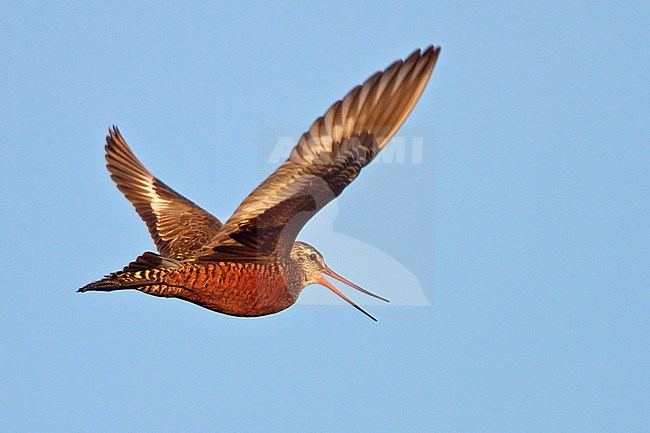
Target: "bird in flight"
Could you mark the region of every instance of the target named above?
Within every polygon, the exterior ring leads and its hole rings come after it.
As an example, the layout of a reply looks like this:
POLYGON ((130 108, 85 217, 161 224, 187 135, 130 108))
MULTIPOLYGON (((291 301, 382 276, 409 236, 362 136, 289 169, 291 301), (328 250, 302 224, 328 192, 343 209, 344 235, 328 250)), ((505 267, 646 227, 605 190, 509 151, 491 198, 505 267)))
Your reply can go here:
POLYGON ((406 59, 396 61, 383 71, 376 72, 361 85, 356 86, 342 99, 337 101, 303 134, 285 162, 245 198, 229 219, 224 223, 156 178, 136 157, 116 126, 110 128, 105 145, 107 166, 112 178, 146 224, 159 253, 146 252, 123 268, 81 288, 78 292, 134 289, 154 296, 181 299, 224 314, 247 317, 269 315, 283 310, 294 304, 305 287, 314 284, 322 284, 370 318, 376 320, 324 277, 329 276, 359 291, 384 301, 388 300, 364 289, 337 274, 326 265, 320 252, 310 245, 296 240, 297 235, 310 218, 341 193, 378 154, 406 119, 425 88, 440 53, 440 47, 429 46, 426 50, 416 50, 406 59))

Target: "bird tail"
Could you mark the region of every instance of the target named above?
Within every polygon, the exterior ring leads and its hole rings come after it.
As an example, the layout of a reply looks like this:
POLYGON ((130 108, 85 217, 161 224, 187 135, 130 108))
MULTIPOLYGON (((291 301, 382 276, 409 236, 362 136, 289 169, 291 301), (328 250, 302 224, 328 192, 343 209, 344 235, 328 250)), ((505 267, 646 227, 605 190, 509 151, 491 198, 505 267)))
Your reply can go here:
POLYGON ((162 280, 165 269, 174 269, 181 266, 181 262, 161 256, 155 253, 150 252, 146 252, 130 263, 120 271, 112 273, 97 281, 88 284, 78 289, 78 292, 97 291, 109 292, 114 290, 133 289, 162 284, 162 280))

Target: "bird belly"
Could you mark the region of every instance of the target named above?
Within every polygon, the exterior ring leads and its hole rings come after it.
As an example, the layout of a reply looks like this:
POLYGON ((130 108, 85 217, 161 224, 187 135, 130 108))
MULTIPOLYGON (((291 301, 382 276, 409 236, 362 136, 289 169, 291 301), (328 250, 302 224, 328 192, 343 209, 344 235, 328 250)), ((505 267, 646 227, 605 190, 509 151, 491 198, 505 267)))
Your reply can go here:
POLYGON ((246 263, 227 263, 191 264, 166 275, 163 283, 167 288, 168 293, 159 295, 179 298, 196 304, 208 309, 229 315, 240 316, 261 316, 275 313, 285 309, 292 305, 298 298, 291 289, 281 267, 273 265, 246 263))

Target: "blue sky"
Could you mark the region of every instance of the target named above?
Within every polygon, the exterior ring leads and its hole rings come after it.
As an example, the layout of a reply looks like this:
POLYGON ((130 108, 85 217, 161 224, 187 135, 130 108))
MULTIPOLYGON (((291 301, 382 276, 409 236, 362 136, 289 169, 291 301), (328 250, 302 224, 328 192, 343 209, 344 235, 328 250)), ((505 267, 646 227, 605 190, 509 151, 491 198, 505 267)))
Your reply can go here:
POLYGON ((415 2, 242 4, 111 2, 2 2, 0 17, 0 246, 0 432, 205 432, 209 431, 328 432, 646 432, 650 425, 650 315, 650 164, 649 7, 645 2, 505 3, 415 2), (332 268, 370 290, 402 301, 386 307, 367 302, 376 324, 348 306, 339 306, 325 288, 308 287, 303 304, 266 318, 244 319, 220 315, 180 301, 159 299, 134 292, 80 295, 75 290, 154 247, 142 222, 111 182, 103 164, 103 139, 110 125, 117 124, 138 155, 160 178, 223 219, 276 165, 268 161, 285 138, 296 137, 333 102, 373 72, 431 42, 443 50, 429 86, 399 135, 406 157, 371 164, 344 194, 306 227, 300 238, 318 247, 332 268), (417 162, 410 158, 419 139, 422 151, 417 162))

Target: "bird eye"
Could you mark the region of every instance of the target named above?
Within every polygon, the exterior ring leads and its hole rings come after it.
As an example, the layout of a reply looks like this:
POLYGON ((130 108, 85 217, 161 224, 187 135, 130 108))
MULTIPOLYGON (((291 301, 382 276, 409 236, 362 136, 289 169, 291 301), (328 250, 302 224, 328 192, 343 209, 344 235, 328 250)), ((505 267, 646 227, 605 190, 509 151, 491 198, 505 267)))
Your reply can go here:
POLYGON ((309 255, 309 260, 314 261, 316 261, 317 257, 316 254, 313 253, 309 255))

